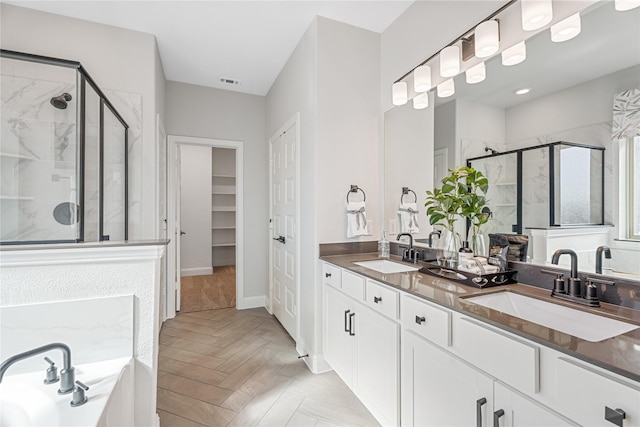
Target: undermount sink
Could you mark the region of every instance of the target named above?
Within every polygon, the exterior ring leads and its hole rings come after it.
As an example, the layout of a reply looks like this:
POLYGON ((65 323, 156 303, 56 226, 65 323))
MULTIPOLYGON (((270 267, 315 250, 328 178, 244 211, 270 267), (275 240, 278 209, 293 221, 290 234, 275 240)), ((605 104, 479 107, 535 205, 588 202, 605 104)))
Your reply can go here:
POLYGON ((489 294, 465 298, 466 301, 493 309, 530 322, 534 323, 592 342, 597 342, 623 334, 636 329, 640 326, 597 315, 591 313, 507 291, 503 291, 489 294))
POLYGON ((370 261, 354 262, 354 264, 385 274, 397 273, 413 271, 418 271, 418 268, 395 262, 387 260, 372 260, 370 261))

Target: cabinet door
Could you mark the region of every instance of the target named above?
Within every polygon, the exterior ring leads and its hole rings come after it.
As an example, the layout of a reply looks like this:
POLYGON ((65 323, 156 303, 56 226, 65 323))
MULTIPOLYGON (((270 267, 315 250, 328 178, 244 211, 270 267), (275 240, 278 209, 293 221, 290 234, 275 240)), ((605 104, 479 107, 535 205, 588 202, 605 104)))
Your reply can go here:
POLYGON ((493 402, 493 380, 459 359, 409 332, 405 332, 403 336, 402 377, 402 424, 409 426, 491 426, 493 402))
POLYGON ((492 425, 495 427, 554 427, 577 426, 577 425, 558 414, 538 403, 518 393, 507 388, 497 381, 494 385, 494 415, 495 419, 492 425))
POLYGON ((365 404, 383 425, 398 425, 399 417, 398 413, 399 401, 399 324, 364 306, 360 306, 356 310, 354 321, 354 329, 357 341, 356 356, 357 363, 356 392, 365 404))
POLYGON ((349 387, 353 387, 354 352, 355 350, 355 336, 350 334, 349 329, 353 330, 353 311, 350 299, 330 286, 324 286, 325 292, 325 354, 326 360, 349 387))

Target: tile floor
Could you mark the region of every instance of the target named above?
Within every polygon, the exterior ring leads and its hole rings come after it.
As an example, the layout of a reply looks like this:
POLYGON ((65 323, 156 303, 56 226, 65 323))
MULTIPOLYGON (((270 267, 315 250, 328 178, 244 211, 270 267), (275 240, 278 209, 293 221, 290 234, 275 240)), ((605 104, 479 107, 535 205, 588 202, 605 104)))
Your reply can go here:
POLYGON ((314 375, 297 356, 293 341, 278 322, 265 309, 237 310, 233 308, 180 314, 164 323, 160 337, 158 385, 158 410, 162 427, 229 426, 379 426, 377 422, 334 372, 314 375))
POLYGON ((213 274, 209 275, 191 276, 185 276, 181 277, 181 312, 184 313, 214 309, 235 307, 236 303, 236 269, 234 265, 229 266, 213 267, 213 274))

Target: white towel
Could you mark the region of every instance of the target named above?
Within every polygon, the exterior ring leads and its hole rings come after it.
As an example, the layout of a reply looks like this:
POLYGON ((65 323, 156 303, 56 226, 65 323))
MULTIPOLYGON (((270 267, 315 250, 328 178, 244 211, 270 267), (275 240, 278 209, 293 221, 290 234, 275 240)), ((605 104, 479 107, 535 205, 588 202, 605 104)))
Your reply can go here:
POLYGON ((465 271, 475 274, 487 274, 498 273, 500 269, 496 266, 483 264, 480 260, 479 263, 482 264, 482 269, 478 266, 474 260, 461 260, 458 266, 458 270, 465 271))
POLYGON ((347 237, 349 238, 362 235, 367 235, 367 220, 365 210, 365 202, 347 202, 347 237))
POLYGON ((419 233, 418 220, 418 212, 417 208, 416 203, 401 203, 399 207, 398 214, 401 232, 415 234, 419 233))

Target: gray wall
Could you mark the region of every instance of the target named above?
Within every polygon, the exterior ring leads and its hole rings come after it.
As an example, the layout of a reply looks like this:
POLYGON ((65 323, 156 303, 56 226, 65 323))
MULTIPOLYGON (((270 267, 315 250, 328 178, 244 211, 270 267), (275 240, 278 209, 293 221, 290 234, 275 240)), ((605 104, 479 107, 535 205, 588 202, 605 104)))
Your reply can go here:
POLYGON ((268 285, 268 146, 265 127, 266 115, 266 101, 263 97, 169 81, 166 85, 166 100, 165 109, 167 118, 165 123, 167 134, 239 141, 243 141, 244 167, 244 258, 246 267, 244 273, 244 298, 266 296, 268 285))

